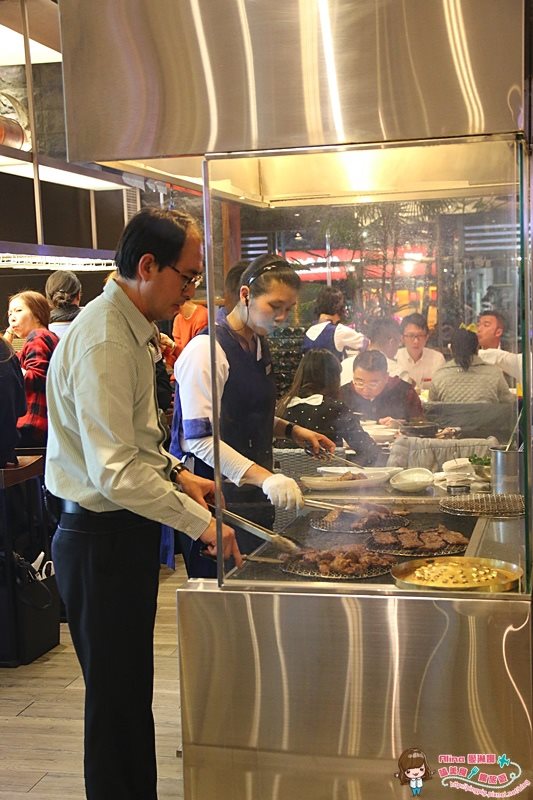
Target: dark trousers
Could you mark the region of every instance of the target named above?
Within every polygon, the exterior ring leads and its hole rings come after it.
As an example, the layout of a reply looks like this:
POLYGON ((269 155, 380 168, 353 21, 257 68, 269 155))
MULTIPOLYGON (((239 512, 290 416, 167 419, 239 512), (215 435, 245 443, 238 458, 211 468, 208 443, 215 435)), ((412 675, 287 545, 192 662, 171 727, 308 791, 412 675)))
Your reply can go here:
POLYGON ((52 553, 60 594, 65 604, 67 617, 76 652, 82 668, 86 688, 85 705, 85 783, 87 800, 157 800, 157 780, 154 727, 152 711, 153 677, 153 638, 158 588, 160 525, 125 511, 102 514, 63 514, 52 542, 52 553))

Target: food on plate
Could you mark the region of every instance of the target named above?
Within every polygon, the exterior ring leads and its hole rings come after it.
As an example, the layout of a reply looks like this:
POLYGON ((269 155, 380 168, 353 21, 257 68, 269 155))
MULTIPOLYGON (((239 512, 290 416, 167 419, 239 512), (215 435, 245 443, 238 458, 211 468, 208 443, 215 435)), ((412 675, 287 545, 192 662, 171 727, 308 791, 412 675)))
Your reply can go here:
POLYGON ((360 577, 375 567, 387 567, 395 563, 395 559, 390 556, 370 552, 361 543, 342 547, 323 550, 313 549, 306 550, 296 554, 287 554, 284 558, 285 563, 298 566, 310 572, 316 572, 323 576, 336 575, 360 577))
POLYGON ((413 530, 406 528, 401 528, 391 533, 373 532, 369 543, 371 547, 385 548, 393 550, 398 549, 413 552, 434 552, 446 549, 449 545, 458 546, 467 546, 469 541, 462 533, 447 529, 445 525, 441 524, 435 527, 422 530, 413 530))
POLYGON ((347 471, 338 476, 333 480, 344 481, 348 481, 367 480, 367 476, 362 473, 356 473, 349 471, 347 471))

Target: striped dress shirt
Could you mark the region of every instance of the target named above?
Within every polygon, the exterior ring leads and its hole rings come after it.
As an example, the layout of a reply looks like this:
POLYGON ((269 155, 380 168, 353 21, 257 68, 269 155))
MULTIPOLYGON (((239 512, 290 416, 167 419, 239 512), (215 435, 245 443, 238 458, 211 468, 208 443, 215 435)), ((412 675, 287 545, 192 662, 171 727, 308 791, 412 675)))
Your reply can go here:
POLYGON ((197 540, 212 519, 209 512, 177 489, 170 479, 170 470, 179 462, 162 447, 165 434, 159 422, 155 391, 153 355, 149 343, 156 331, 155 326, 146 319, 116 282, 110 280, 100 296, 87 305, 73 322, 57 347, 50 365, 47 386, 49 428, 46 467, 46 483, 49 490, 58 497, 75 501, 88 510, 102 512, 125 509, 149 519, 177 528, 197 540))

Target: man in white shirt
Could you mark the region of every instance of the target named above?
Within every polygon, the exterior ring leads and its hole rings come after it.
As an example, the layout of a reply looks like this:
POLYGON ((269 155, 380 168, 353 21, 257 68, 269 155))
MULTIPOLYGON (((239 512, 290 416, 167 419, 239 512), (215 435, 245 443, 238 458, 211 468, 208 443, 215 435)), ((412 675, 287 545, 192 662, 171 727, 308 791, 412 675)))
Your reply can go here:
MULTIPOLYGON (((51 546, 59 588, 64 601, 72 637, 85 679, 85 781, 88 800, 157 800, 154 727, 151 708, 153 676, 153 634, 158 590, 160 523, 169 525, 203 541, 209 554, 216 554, 216 529, 204 497, 213 496, 214 482, 193 476, 161 446, 166 436, 160 425, 156 401, 153 352, 149 343, 158 333, 153 321, 172 318, 201 281, 202 261, 201 234, 195 221, 184 213, 145 208, 131 219, 122 235, 116 255, 117 277, 106 284, 103 294, 89 304, 73 322, 57 348, 47 376, 49 427, 46 472, 47 489, 61 499, 62 515, 51 546)), ((241 563, 232 528, 223 525, 223 553, 241 563)))
POLYGON ((522 382, 523 378, 523 367, 522 354, 517 354, 497 348, 486 348, 478 350, 478 356, 486 363, 498 366, 507 374, 514 378, 517 382, 522 382))
MULTIPOLYGON (((387 370, 390 377, 398 376, 404 379, 408 380, 408 374, 402 375, 401 370, 397 362, 396 357, 402 338, 400 326, 396 321, 392 319, 385 318, 374 320, 369 327, 369 341, 368 350, 377 350, 384 354, 387 360, 387 370)), ((353 378, 353 363, 356 355, 345 358, 341 363, 341 386, 350 383, 353 378)))
POLYGON ((429 336, 429 330, 425 319, 421 314, 415 313, 404 317, 401 326, 403 346, 398 352, 396 358, 401 373, 407 373, 409 379, 419 391, 428 387, 435 372, 445 364, 445 357, 440 353, 425 346, 429 336))

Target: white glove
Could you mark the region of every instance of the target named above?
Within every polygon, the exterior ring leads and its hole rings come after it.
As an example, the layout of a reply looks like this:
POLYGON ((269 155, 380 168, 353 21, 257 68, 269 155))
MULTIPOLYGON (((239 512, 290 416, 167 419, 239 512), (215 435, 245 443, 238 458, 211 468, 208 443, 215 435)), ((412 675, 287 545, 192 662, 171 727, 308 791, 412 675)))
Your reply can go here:
POLYGON ((262 489, 272 504, 279 508, 292 509, 301 509, 304 505, 302 494, 295 480, 279 473, 270 475, 262 484, 262 489))

